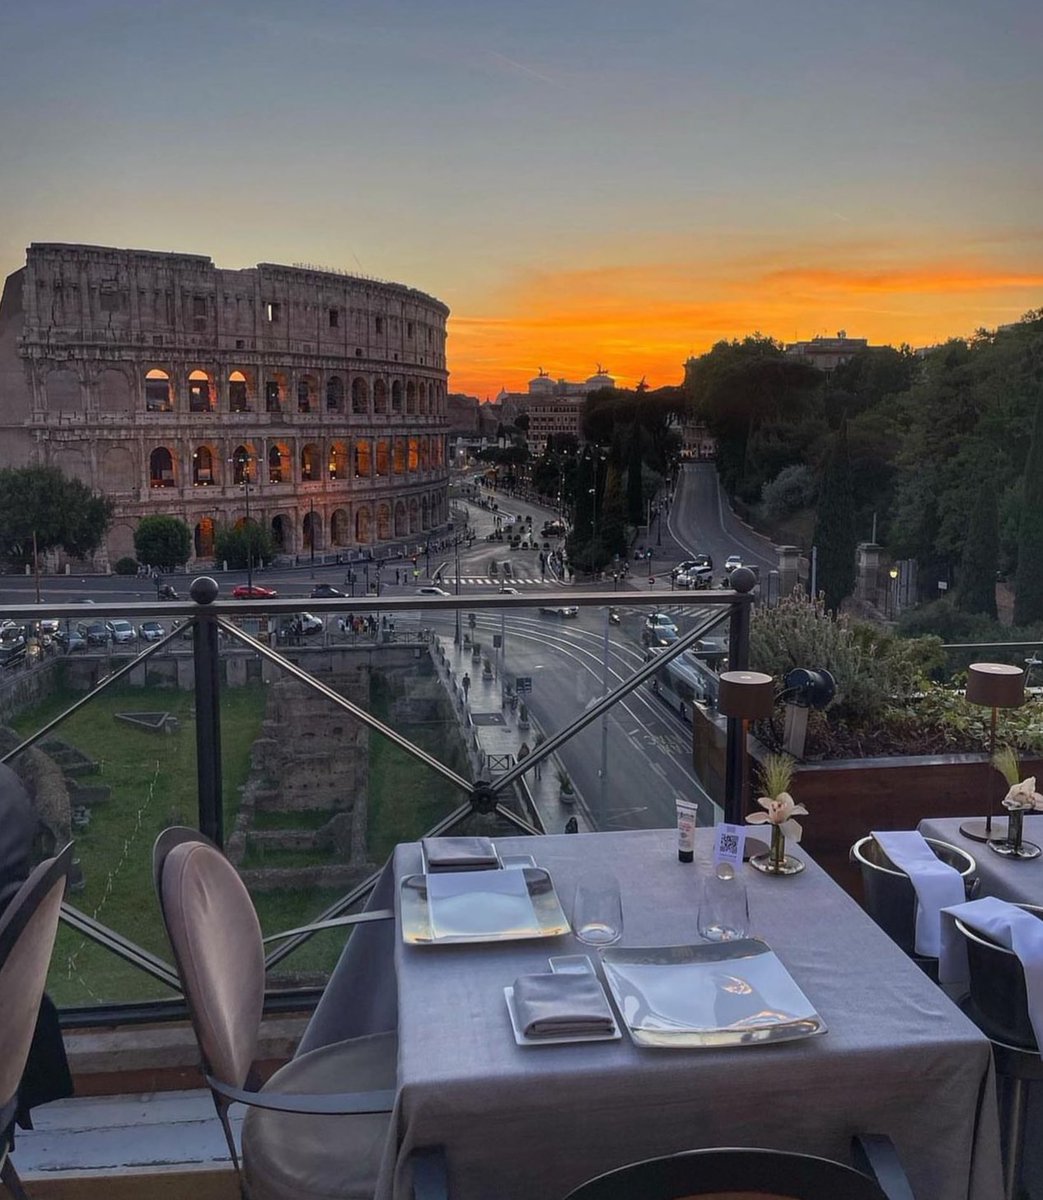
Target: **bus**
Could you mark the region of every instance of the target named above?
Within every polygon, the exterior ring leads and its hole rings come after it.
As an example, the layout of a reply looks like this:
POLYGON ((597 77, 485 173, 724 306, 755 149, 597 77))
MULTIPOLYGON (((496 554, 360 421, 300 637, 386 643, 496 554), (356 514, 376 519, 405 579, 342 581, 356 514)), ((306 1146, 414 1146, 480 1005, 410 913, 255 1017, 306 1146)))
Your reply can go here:
POLYGON ((718 674, 694 653, 688 651, 662 664, 651 680, 652 691, 669 705, 683 720, 691 722, 693 707, 698 701, 716 707, 718 695, 718 674))

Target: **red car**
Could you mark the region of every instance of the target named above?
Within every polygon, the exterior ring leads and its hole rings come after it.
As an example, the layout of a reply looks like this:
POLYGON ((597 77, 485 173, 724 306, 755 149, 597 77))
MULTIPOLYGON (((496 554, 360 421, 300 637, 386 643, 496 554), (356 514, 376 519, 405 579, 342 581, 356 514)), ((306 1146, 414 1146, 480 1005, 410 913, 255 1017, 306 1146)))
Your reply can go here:
POLYGON ((279 593, 274 589, 254 584, 256 585, 238 585, 232 589, 231 596, 236 599, 263 599, 276 598, 279 593))

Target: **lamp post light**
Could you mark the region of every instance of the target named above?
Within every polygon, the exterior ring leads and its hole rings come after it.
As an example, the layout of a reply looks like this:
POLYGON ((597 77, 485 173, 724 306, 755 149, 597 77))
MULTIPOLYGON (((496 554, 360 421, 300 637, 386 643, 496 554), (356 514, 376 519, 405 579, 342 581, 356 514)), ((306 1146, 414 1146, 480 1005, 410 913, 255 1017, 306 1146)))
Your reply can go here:
POLYGON ((890 616, 892 620, 897 616, 897 599, 898 581, 900 572, 897 565, 893 565, 889 570, 890 584, 889 590, 890 610, 890 616))
POLYGON ((228 459, 228 463, 233 466, 233 471, 239 473, 240 477, 234 481, 244 488, 245 500, 245 521, 244 528, 246 543, 247 571, 247 586, 252 596, 252 541, 250 507, 250 470, 252 459, 249 454, 242 454, 228 459))

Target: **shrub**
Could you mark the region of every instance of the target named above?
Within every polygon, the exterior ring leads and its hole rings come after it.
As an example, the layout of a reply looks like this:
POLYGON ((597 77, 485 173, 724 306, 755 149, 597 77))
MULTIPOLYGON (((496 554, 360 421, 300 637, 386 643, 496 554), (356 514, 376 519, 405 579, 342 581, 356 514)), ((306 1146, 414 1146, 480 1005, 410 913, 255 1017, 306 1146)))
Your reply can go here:
POLYGON ((781 470, 775 478, 763 486, 761 496, 762 505, 765 516, 771 521, 788 516, 811 505, 814 501, 817 489, 817 482, 814 474, 809 467, 803 464, 791 464, 781 470))
POLYGON ((139 567, 138 561, 132 556, 123 556, 116 561, 113 565, 113 570, 115 574, 122 576, 134 576, 137 574, 139 567))

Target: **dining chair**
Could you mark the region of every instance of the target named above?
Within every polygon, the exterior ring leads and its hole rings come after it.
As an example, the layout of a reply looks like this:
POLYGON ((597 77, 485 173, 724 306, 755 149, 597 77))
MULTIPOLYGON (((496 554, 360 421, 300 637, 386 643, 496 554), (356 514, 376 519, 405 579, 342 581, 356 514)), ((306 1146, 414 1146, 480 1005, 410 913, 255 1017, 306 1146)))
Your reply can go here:
POLYGON ((32 1040, 52 954, 73 847, 70 842, 58 855, 39 864, 30 874, 0 915, 0 1096, 0 1181, 16 1200, 27 1200, 27 1195, 11 1160, 9 1135, 17 1105, 17 1094, 32 1040))
MULTIPOLYGON (((377 1174, 391 1129, 390 1116, 396 1096, 397 1036, 393 1031, 358 1037, 313 1050, 289 1061, 262 1084, 255 1065, 265 988, 264 940, 252 900, 233 866, 214 844, 195 830, 174 827, 161 833, 154 846, 153 869, 156 890, 209 1087, 246 1200, 362 1200, 373 1195, 377 1174), (241 1154, 237 1149, 227 1113, 232 1102, 248 1106, 241 1132, 241 1154)), ((339 917, 274 937, 394 917, 392 911, 339 917)))
POLYGON ((801 1154, 753 1148, 720 1148, 689 1151, 635 1163, 601 1175, 570 1192, 564 1200, 715 1200, 766 1200, 914 1200, 913 1193, 890 1140, 877 1134, 853 1139, 853 1155, 861 1170, 827 1159, 801 1154))
MULTIPOLYGON (((1043 1080, 1043 1062, 1029 1013, 1024 971, 1018 956, 955 918, 955 928, 965 938, 969 971, 969 995, 960 1003, 963 1009, 990 1041, 997 1075, 1000 1083, 1000 1123, 1005 1197, 1010 1200, 1017 1196, 1021 1172, 1030 1082, 1043 1080)), ((1043 907, 1022 904, 1018 906, 1043 918, 1043 907)))

